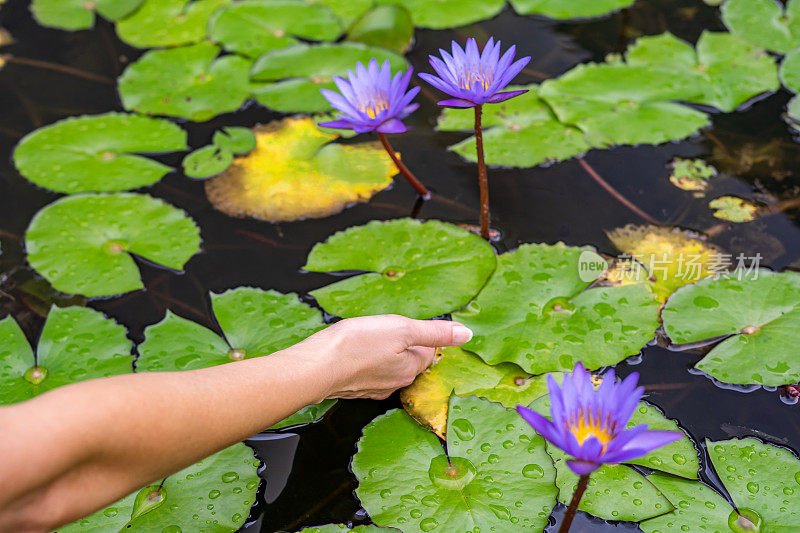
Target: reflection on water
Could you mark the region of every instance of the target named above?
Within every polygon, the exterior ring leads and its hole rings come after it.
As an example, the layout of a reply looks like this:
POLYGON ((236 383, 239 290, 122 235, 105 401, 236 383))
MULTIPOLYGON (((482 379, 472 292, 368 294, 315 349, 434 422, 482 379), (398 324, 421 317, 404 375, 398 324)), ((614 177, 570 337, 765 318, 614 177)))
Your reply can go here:
MULTIPOLYGON (((732 254, 761 255, 771 268, 800 267, 800 228, 797 208, 777 213, 745 225, 720 225, 706 205, 708 199, 727 194, 751 197, 771 205, 796 197, 800 186, 800 145, 793 141, 781 117, 790 95, 781 92, 751 104, 744 112, 713 115, 713 128, 683 142, 590 152, 586 161, 633 204, 663 222, 710 233, 712 242, 732 254), (668 163, 676 157, 705 157, 721 171, 703 200, 670 185, 668 163)), ((244 285, 302 293, 327 283, 325 275, 299 272, 311 247, 333 232, 369 221, 407 216, 414 210, 415 194, 402 180, 372 200, 328 219, 277 225, 229 218, 210 208, 200 183, 173 174, 147 191, 184 209, 203 227, 203 252, 190 261, 183 276, 141 264, 147 290, 91 304, 126 325, 135 341, 141 341, 144 327, 160 320, 167 309, 207 326, 213 325, 206 293, 244 285)), ((298 429, 277 441, 251 442, 271 468, 264 494, 270 505, 263 504, 262 531, 293 530, 306 525, 368 520, 352 493, 357 484, 348 467, 362 428, 382 411, 401 405, 395 397, 384 402, 346 401, 316 426, 298 429)), ((498 35, 505 43, 518 42, 518 54, 535 58, 519 81, 529 83, 560 74, 581 61, 601 61, 609 53, 619 53, 637 36, 669 31, 694 42, 703 28, 722 30, 717 10, 694 0, 649 0, 605 19, 577 24, 559 24, 541 19, 517 17, 508 11, 491 21, 453 31, 419 31, 410 59, 415 69, 429 71, 425 58, 455 37, 498 35)), ((10 162, 11 151, 21 135, 66 116, 98 113, 121 108, 113 85, 13 63, 0 70, 0 200, 0 279, 3 291, 32 277, 24 262, 20 238, 34 212, 58 196, 37 188, 18 176, 10 162)), ((501 233, 500 249, 514 249, 520 242, 565 242, 570 245, 594 244, 603 253, 617 255, 605 232, 640 220, 601 189, 575 160, 547 167, 521 170, 493 169, 490 178, 494 222, 501 233)), ((637 370, 647 391, 647 399, 688 430, 695 440, 753 436, 800 450, 799 408, 780 401, 779 392, 760 388, 747 394, 720 386, 711 379, 688 371, 707 348, 676 353, 655 345, 619 366, 621 376, 637 370)), ((407 163, 437 193, 421 207, 417 216, 473 224, 478 220, 476 169, 445 150, 463 135, 434 132, 436 95, 425 89, 420 99, 422 108, 408 120, 414 131, 393 141, 407 163)), ((110 26, 102 21, 95 30, 70 34, 38 27, 28 14, 25 1, 11 1, 2 8, 2 23, 18 41, 2 52, 69 65, 114 79, 140 52, 118 43, 110 26)), ((207 145, 213 131, 224 125, 251 125, 270 121, 280 115, 253 106, 202 125, 187 124, 191 146, 207 145)), ((583 516, 576 521, 573 531, 630 531, 636 526, 610 524, 583 516)), ((14 313, 33 332, 39 319, 25 306, 0 295, 3 308, 14 313)), ((179 167, 180 155, 160 159, 179 167)))

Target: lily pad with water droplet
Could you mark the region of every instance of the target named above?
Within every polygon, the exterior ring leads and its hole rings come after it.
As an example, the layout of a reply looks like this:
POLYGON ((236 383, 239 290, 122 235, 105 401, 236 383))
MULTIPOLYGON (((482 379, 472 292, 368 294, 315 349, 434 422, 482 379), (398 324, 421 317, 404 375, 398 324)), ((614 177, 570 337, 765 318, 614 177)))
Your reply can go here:
POLYGON ((671 171, 669 179, 672 184, 683 190, 696 192, 696 196, 702 196, 704 191, 708 190, 709 180, 717 175, 717 170, 701 159, 692 159, 676 158, 670 163, 671 171))
POLYGON ((751 221, 755 219, 758 210, 758 206, 744 199, 732 196, 723 196, 710 201, 708 207, 714 210, 713 215, 717 218, 733 222, 739 223, 751 221))
POLYGON ((30 9, 36 20, 40 25, 68 30, 79 30, 92 28, 95 23, 95 13, 109 20, 113 21, 132 13, 144 0, 33 0, 30 9))
POLYGON ((14 150, 14 163, 21 174, 33 183, 55 191, 70 194, 81 192, 99 192, 128 190, 156 183, 173 168, 137 154, 183 151, 187 148, 185 132, 178 126, 165 120, 118 113, 108 113, 100 115, 69 118, 39 129, 23 138, 14 150))
MULTIPOLYGON (((255 357, 266 356, 294 345, 324 327, 319 311, 299 301, 295 294, 286 294, 247 287, 241 287, 218 294, 211 293, 212 308, 223 336, 200 325, 169 312, 162 321, 147 328, 145 332, 145 341, 137 348, 140 354, 136 365, 137 371, 176 371, 205 368, 255 357)), ((335 400, 326 400, 320 404, 307 407, 273 427, 282 427, 312 422, 320 417, 335 404, 335 400)))
MULTIPOLYGON (((605 465, 591 474, 589 486, 579 508, 593 515, 609 520, 639 521, 666 513, 673 509, 674 502, 670 503, 647 479, 636 470, 625 464, 605 465)), ((627 464, 642 466, 689 479, 697 479, 699 467, 697 452, 688 435, 679 440, 657 449, 638 459, 632 460, 627 464)), ((559 501, 568 504, 579 478, 566 464, 567 455, 556 447, 548 444, 548 452, 553 459, 557 470, 556 482, 559 489, 559 501)), ((659 409, 645 402, 640 402, 627 427, 632 427, 639 424, 647 424, 650 430, 680 431, 677 423, 664 417, 659 409)), ((531 408, 549 417, 549 396, 532 403, 531 408)))
POLYGON ((448 313, 465 305, 478 293, 495 267, 496 257, 490 245, 478 236, 453 225, 437 221, 420 222, 412 219, 400 219, 387 222, 375 221, 334 234, 326 242, 315 245, 309 255, 304 270, 316 272, 364 272, 310 292, 327 312, 344 318, 392 313, 419 319, 429 318, 448 313))
POLYGON ((579 19, 603 16, 618 10, 629 7, 633 4, 633 0, 581 0, 566 2, 559 0, 509 0, 516 12, 521 15, 540 15, 556 19, 579 19))
POLYGON ((255 458, 251 449, 240 443, 212 455, 168 477, 160 489, 158 483, 148 486, 85 518, 59 529, 59 533, 122 531, 133 533, 148 533, 156 531, 171 533, 194 531, 225 532, 238 531, 249 515, 250 509, 255 501, 259 482, 257 471, 260 461, 255 458))
POLYGON ((193 45, 163 50, 153 50, 146 53, 135 62, 130 64, 119 79, 119 92, 125 109, 145 114, 179 117, 199 122, 208 120, 217 115, 238 110, 247 99, 249 92, 249 76, 250 62, 243 57, 232 55, 218 57, 220 48, 208 42, 201 42, 193 45))
POLYGON ((206 38, 209 19, 219 8, 228 4, 231 0, 145 0, 143 4, 131 15, 117 22, 116 27, 117 34, 122 41, 132 46, 140 48, 169 47, 193 44, 206 38))
POLYGON ((679 290, 671 296, 662 312, 665 330, 675 344, 693 343, 724 337, 695 367, 723 382, 739 384, 757 384, 774 386, 800 382, 800 359, 797 355, 796 340, 800 326, 800 273, 790 272, 776 273, 763 268, 752 272, 735 271, 718 279, 707 279, 679 290))
POLYGON ((657 305, 647 279, 631 285, 590 287, 606 267, 605 261, 589 248, 566 247, 562 242, 554 245, 540 244, 524 244, 514 251, 499 256, 496 270, 480 293, 469 305, 453 314, 453 318, 469 327, 476 334, 463 348, 475 352, 489 364, 512 362, 534 374, 563 370, 571 371, 578 360, 589 368, 611 365, 639 352, 653 336, 658 324, 657 305), (588 275, 583 271, 588 253, 601 263, 599 270, 588 275), (514 294, 514 305, 509 305, 509 294, 514 294))
POLYGON ((453 393, 462 396, 475 395, 501 404, 506 407, 514 407, 519 404, 527 405, 548 392, 545 376, 531 376, 513 363, 504 363, 494 366, 488 365, 476 355, 456 347, 443 348, 430 368, 418 376, 412 384, 401 391, 401 399, 407 412, 421 424, 431 428, 438 436, 445 438, 449 400, 453 393))
POLYGON ((378 417, 365 428, 351 466, 359 482, 356 494, 374 522, 379 525, 396 527, 404 531, 491 531, 543 530, 555 502, 556 490, 553 484, 555 473, 551 460, 545 451, 544 440, 527 425, 514 410, 473 396, 464 398, 452 396, 448 419, 447 455, 436 435, 419 426, 403 409, 396 409, 378 417))
MULTIPOLYGON (((538 95, 538 85, 510 86, 509 90, 527 89, 529 92, 500 104, 485 106, 483 112, 484 142, 487 164, 511 167, 530 167, 545 163, 564 160, 587 152, 591 147, 580 128, 560 123, 549 107, 538 95)), ((437 129, 441 131, 474 131, 474 113, 472 109, 451 109, 444 110, 438 121, 437 129)), ((475 136, 470 137, 448 148, 470 161, 477 162, 475 136)))
POLYGON ((304 112, 311 113, 327 111, 332 107, 322 96, 319 91, 323 88, 337 90, 332 78, 334 75, 343 76, 359 62, 365 65, 374 57, 380 64, 389 59, 393 73, 399 70, 405 71, 408 67, 404 57, 383 48, 369 47, 359 43, 344 42, 337 44, 324 43, 316 45, 300 44, 267 52, 258 59, 253 66, 251 74, 255 83, 252 93, 259 103, 271 109, 283 112, 304 112))
POLYGON ((0 321, 0 394, 0 405, 6 405, 26 400, 61 386, 85 380, 132 372, 131 340, 127 339, 125 328, 93 309, 81 307, 58 308, 52 306, 42 331, 35 354, 16 321, 10 316, 0 321))
POLYGON ((261 0, 244 0, 230 5, 218 11, 211 20, 209 31, 211 39, 220 44, 228 51, 235 52, 255 59, 265 52, 299 43, 299 39, 318 41, 334 41, 341 36, 344 30, 341 24, 334 14, 327 6, 311 4, 302 0, 275 0, 268 2, 261 0))
POLYGON ((641 263, 651 276, 655 278, 654 289, 659 301, 664 302, 677 289, 687 284, 695 282, 718 273, 722 255, 720 250, 708 243, 699 235, 676 228, 653 226, 639 226, 631 224, 606 233, 617 249, 641 263))
POLYGON ((721 7, 722 17, 725 24, 731 32, 763 48, 780 53, 786 53, 800 46, 800 2, 793 0, 788 1, 785 8, 778 2, 774 0, 727 0, 721 7))
POLYGON ((444 29, 468 25, 483 20, 492 18, 500 13, 505 5, 505 0, 376 0, 376 5, 394 4, 403 6, 413 15, 414 26, 432 29, 444 29))
POLYGON ((352 203, 366 201, 379 191, 389 186, 396 171, 392 161, 378 143, 339 144, 331 142, 339 137, 334 133, 321 131, 310 117, 287 118, 254 129, 258 146, 249 155, 237 158, 225 172, 206 183, 206 194, 212 204, 221 211, 232 216, 243 217, 247 216, 273 222, 325 217, 339 212, 352 203))
POLYGON ((200 240, 198 227, 184 212, 162 201, 146 195, 130 193, 82 194, 62 198, 40 210, 33 218, 26 232, 25 240, 29 263, 59 291, 91 297, 113 295, 143 288, 136 264, 131 254, 171 269, 181 270, 189 259, 199 250, 200 240))
POLYGON ((646 478, 660 490, 675 507, 674 511, 665 514, 642 522, 638 526, 646 533, 651 533, 727 531, 727 521, 734 508, 725 499, 712 489, 699 481, 686 479, 659 472, 655 472, 646 478))

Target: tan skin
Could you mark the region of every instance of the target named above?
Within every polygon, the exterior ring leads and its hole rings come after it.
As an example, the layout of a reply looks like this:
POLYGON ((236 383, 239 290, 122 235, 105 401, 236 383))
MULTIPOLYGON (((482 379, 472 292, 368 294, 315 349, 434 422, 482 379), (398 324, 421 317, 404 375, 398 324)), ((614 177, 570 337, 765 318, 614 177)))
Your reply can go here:
POLYGON ((31 400, 0 409, 0 531, 40 533, 50 531, 104 507, 142 487, 155 482, 276 423, 301 408, 328 398, 386 398, 395 390, 408 384, 431 364, 437 347, 463 344, 472 336, 467 328, 451 321, 420 321, 389 315, 348 319, 335 324, 296 345, 275 354, 201 370, 135 374, 99 379, 62 387, 31 400))

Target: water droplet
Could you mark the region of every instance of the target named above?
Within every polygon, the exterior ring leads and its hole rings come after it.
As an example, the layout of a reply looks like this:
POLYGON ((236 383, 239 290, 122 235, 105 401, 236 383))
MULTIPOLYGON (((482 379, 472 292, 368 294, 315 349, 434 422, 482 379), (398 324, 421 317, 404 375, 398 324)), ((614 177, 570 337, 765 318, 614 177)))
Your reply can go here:
POLYGON ((686 457, 681 454, 677 453, 673 455, 673 461, 678 464, 682 465, 686 463, 686 457))
POLYGON ((500 490, 496 488, 490 488, 487 492, 488 495, 493 498, 498 499, 502 498, 503 494, 504 493, 500 490))
POLYGON ((463 441, 468 441, 473 439, 475 435, 475 429, 473 425, 468 420, 464 419, 457 419, 451 422, 451 427, 455 432, 457 437, 463 441))
POLYGON ((391 496, 391 490, 387 489, 384 489, 380 491, 380 497, 385 499, 391 496))
POLYGON ((239 479, 239 475, 235 472, 228 472, 224 474, 223 474, 221 479, 225 483, 231 483, 236 481, 239 479))
POLYGON ((169 525, 171 526, 167 526, 162 529, 162 533, 182 533, 182 529, 178 526, 176 525, 169 525))
POLYGON ((118 512, 117 508, 113 507, 108 507, 110 508, 105 509, 103 513, 105 516, 110 518, 115 517, 118 513, 118 512))
POLYGON ((491 449, 491 445, 488 443, 483 443, 480 447, 480 448, 483 452, 487 452, 491 449))
POLYGON ((431 518, 425 518, 420 522, 419 526, 422 531, 427 532, 431 531, 438 527, 438 523, 435 519, 431 518))
POLYGON ((748 482, 746 486, 748 491, 754 494, 759 492, 759 484, 754 482, 748 482))
POLYGON ((527 478, 534 479, 539 479, 544 476, 544 472, 541 466, 534 464, 529 464, 522 468, 522 475, 527 478))
POLYGON ((208 496, 210 499, 214 499, 218 498, 221 494, 222 493, 218 490, 211 490, 208 495, 208 496))
POLYGON ((509 510, 505 507, 500 505, 493 504, 489 504, 489 507, 493 512, 498 519, 507 520, 511 519, 511 514, 509 510))

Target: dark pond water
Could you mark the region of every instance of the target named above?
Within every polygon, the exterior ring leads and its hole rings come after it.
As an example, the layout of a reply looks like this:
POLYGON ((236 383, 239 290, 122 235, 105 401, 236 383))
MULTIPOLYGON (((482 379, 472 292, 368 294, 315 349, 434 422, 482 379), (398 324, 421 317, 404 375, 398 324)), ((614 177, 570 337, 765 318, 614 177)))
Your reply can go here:
MULTIPOLYGON (((142 264, 147 290, 89 304, 125 324, 135 342, 141 342, 144 327, 160 320, 167 309, 213 328, 207 293, 244 285, 303 293, 329 282, 325 275, 300 273, 310 248, 333 232, 374 219, 388 219, 410 215, 416 196, 402 180, 367 203, 326 219, 279 225, 230 218, 209 207, 201 184, 174 173, 146 191, 186 210, 202 227, 203 246, 181 275, 142 264)), ((101 22, 93 31, 67 33, 38 27, 29 15, 26 1, 8 0, 0 17, 17 42, 1 50, 17 57, 40 59, 109 77, 108 84, 12 61, 0 71, 0 214, 0 289, 13 296, 18 285, 34 276, 25 263, 21 238, 34 212, 58 197, 20 178, 9 159, 20 136, 63 117, 122 109, 112 80, 141 53, 118 42, 110 25, 101 22)), ((780 116, 790 95, 780 92, 755 102, 739 113, 713 116, 713 128, 681 143, 590 152, 586 160, 627 198, 661 222, 702 231, 718 224, 704 201, 669 184, 666 165, 674 156, 711 158, 723 173, 709 196, 732 194, 768 200, 796 198, 800 187, 800 145, 794 142, 780 116)), ((637 36, 669 31, 693 43, 703 29, 723 29, 716 10, 697 1, 647 0, 603 20, 561 25, 542 19, 516 16, 508 10, 493 20, 456 31, 418 31, 410 59, 417 70, 427 70, 426 54, 465 35, 496 35, 534 58, 533 71, 518 79, 526 83, 562 73, 581 61, 602 60, 609 52, 620 52, 637 36)), ((385 402, 345 401, 318 425, 302 428, 276 442, 257 443, 268 470, 290 472, 285 487, 273 503, 257 505, 263 531, 293 531, 301 527, 336 522, 368 522, 353 493, 356 482, 348 467, 362 428, 377 415, 401 404, 393 397, 385 402)), ((512 249, 522 242, 565 242, 570 245, 594 244, 603 253, 616 254, 605 232, 629 223, 644 223, 593 182, 577 162, 569 161, 546 168, 490 171, 494 225, 502 232, 499 249, 512 249)), ((701 352, 673 352, 653 345, 617 367, 620 374, 640 371, 648 400, 679 421, 697 442, 750 435, 800 451, 800 406, 782 402, 780 391, 728 389, 689 371, 701 352)), ((433 129, 438 111, 430 93, 422 94, 422 108, 410 118, 414 131, 393 141, 407 163, 438 195, 422 207, 419 217, 475 223, 479 214, 476 169, 445 150, 462 135, 436 133, 433 129)), ((797 209, 722 230, 711 239, 730 253, 760 254, 771 268, 800 267, 800 214, 797 209)), ((269 121, 279 116, 254 105, 204 124, 186 124, 193 147, 207 144, 213 131, 224 125, 252 125, 269 121)), ((32 336, 42 321, 25 305, 0 293, 1 314, 13 313, 32 336)), ((572 531, 637 530, 636 526, 604 522, 582 515, 572 531)), ((265 490, 270 500, 278 493, 281 483, 274 481, 265 490)), ((180 155, 163 160, 179 167, 180 155)))

